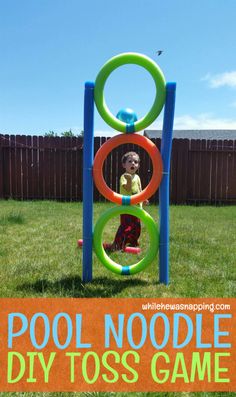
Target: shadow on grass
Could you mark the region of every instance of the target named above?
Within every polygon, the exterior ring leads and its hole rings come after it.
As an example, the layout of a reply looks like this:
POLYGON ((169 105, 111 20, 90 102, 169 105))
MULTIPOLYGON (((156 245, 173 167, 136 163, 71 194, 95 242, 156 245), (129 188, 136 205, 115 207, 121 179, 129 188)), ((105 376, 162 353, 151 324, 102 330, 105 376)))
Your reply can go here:
POLYGON ((30 283, 26 283, 18 286, 17 290, 24 291, 31 295, 32 293, 38 296, 42 294, 45 298, 47 296, 54 297, 72 297, 77 298, 84 297, 82 298, 93 297, 113 297, 128 288, 138 286, 144 286, 148 284, 148 282, 143 280, 133 278, 125 279, 111 279, 106 277, 102 277, 94 278, 92 282, 90 283, 83 284, 81 277, 69 277, 53 282, 49 281, 45 279, 30 283))
POLYGON ((25 218, 23 214, 19 212, 16 212, 12 211, 8 214, 4 215, 0 217, 0 225, 3 226, 14 224, 18 224, 20 225, 25 223, 25 218))

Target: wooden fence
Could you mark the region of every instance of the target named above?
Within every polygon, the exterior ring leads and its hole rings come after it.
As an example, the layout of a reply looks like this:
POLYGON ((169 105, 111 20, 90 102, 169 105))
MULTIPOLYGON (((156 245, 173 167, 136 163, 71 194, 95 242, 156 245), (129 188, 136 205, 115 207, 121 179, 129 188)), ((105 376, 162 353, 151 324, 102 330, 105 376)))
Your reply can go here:
MULTIPOLYGON (((82 138, 65 138, 61 137, 55 138, 36 136, 24 136, 0 135, 0 198, 6 199, 10 198, 25 200, 42 199, 70 201, 82 201, 82 166, 83 144, 82 138)), ((206 203, 215 204, 219 203, 230 204, 236 203, 236 141, 228 140, 202 140, 174 139, 172 150, 170 195, 172 203, 177 204, 206 203)), ((119 188, 119 177, 122 173, 121 160, 122 154, 128 150, 135 150, 140 154, 141 164, 139 173, 144 187, 149 181, 152 174, 152 165, 149 157, 143 149, 137 146, 131 145, 120 146, 112 151, 106 160, 104 166, 104 176, 108 185, 117 192, 119 188)), ((96 138, 95 137, 95 153, 107 138, 96 138)), ((94 201, 100 201, 105 200, 94 187, 94 201)), ((158 201, 158 193, 150 199, 153 203, 158 201)), ((160 139, 155 139, 155 143, 160 149, 160 139)))

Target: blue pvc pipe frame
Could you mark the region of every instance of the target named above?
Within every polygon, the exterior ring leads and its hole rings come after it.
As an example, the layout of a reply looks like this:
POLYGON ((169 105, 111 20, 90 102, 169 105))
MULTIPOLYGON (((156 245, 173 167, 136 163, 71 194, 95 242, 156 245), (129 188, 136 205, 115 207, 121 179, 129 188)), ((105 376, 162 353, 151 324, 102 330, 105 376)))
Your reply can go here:
POLYGON ((94 82, 85 82, 84 103, 84 127, 83 150, 83 272, 82 279, 84 282, 88 282, 92 281, 92 263, 93 241, 93 181, 92 170, 94 155, 94 82))
POLYGON ((172 146, 172 141, 174 117, 176 83, 166 83, 166 97, 164 113, 163 126, 161 145, 161 153, 163 164, 163 175, 159 190, 159 203, 160 225, 159 261, 160 266, 159 273, 159 282, 167 285, 169 282, 169 197, 170 175, 171 152, 172 146))
MULTIPOLYGON (((83 266, 82 281, 85 283, 92 281, 92 262, 93 240, 93 181, 92 170, 94 154, 94 82, 85 82, 84 107, 84 133, 83 156, 83 266)), ((160 268, 159 275, 159 283, 169 284, 169 195, 170 167, 173 127, 174 117, 175 99, 176 83, 166 83, 166 97, 163 124, 163 130, 161 144, 161 152, 163 164, 163 176, 159 191, 160 234, 159 259, 160 268)))

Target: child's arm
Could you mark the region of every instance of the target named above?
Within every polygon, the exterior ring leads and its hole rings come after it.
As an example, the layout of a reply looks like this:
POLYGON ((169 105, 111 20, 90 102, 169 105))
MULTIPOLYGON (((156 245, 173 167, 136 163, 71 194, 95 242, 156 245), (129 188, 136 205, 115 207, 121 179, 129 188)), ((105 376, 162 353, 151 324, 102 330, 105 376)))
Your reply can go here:
POLYGON ((128 192, 132 191, 131 190, 132 184, 132 179, 130 174, 126 173, 123 175, 126 180, 126 184, 122 184, 123 188, 128 192))

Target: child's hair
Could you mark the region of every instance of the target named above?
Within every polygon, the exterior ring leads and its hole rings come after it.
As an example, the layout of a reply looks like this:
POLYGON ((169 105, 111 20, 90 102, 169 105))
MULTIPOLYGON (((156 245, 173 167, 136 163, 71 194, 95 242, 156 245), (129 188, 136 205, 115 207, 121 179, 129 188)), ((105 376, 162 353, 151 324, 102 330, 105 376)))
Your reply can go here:
POLYGON ((140 162, 140 158, 138 154, 136 152, 132 151, 125 153, 122 157, 122 164, 124 164, 130 155, 131 156, 135 156, 133 155, 137 156, 138 160, 138 162, 140 162))

